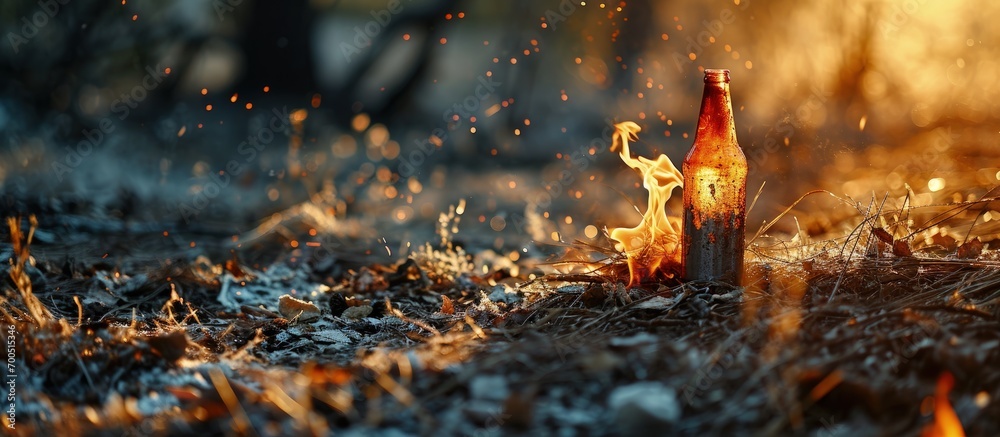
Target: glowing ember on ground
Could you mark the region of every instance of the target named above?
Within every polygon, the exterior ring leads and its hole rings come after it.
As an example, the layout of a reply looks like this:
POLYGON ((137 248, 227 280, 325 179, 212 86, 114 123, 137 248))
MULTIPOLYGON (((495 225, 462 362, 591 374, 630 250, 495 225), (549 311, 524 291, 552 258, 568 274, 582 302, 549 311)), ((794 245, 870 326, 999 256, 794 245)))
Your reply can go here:
POLYGON ((681 220, 680 216, 668 216, 666 209, 666 201, 670 198, 674 188, 682 186, 683 176, 666 155, 660 155, 655 161, 641 156, 635 158, 631 156, 628 143, 637 139, 636 135, 641 128, 633 122, 624 122, 616 125, 612 149, 621 143, 620 158, 628 165, 642 174, 643 186, 648 192, 648 205, 641 222, 633 228, 616 228, 611 230, 610 236, 619 243, 627 255, 630 274, 630 286, 658 275, 674 277, 680 266, 680 242, 681 220))
POLYGON ((922 433, 922 437, 965 437, 964 430, 957 416, 948 399, 948 395, 955 383, 954 378, 950 373, 946 372, 938 379, 936 390, 934 397, 934 422, 925 427, 922 433))

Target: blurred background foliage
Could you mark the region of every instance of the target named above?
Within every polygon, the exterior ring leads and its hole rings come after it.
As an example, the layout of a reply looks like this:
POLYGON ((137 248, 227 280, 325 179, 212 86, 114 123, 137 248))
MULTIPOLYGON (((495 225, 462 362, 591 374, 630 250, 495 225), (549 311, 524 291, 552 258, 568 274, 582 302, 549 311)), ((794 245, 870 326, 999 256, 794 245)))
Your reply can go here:
MULTIPOLYGON (((474 2, 470 1, 204 0, 155 1, 17 0, 0 4, 0 91, 0 181, 4 214, 40 210, 198 223, 222 223, 241 233, 260 219, 306 201, 323 204, 331 218, 360 221, 365 228, 432 223, 451 204, 468 200, 467 224, 498 249, 526 239, 592 239, 603 226, 634 225, 646 200, 638 178, 601 144, 607 121, 637 121, 643 128, 636 154, 667 153, 678 166, 692 141, 704 68, 730 68, 739 139, 752 168, 749 193, 767 182, 749 223, 752 228, 809 190, 820 188, 855 199, 910 196, 916 205, 980 198, 1000 180, 997 139, 1000 118, 997 4, 932 0, 794 1, 540 1, 474 2), (283 110, 298 117, 252 158, 240 151, 241 143, 265 129, 270 118, 283 110), (247 169, 238 175, 226 168, 234 160, 247 169), (437 128, 448 134, 426 145, 437 128)), ((799 226, 816 235, 836 228, 839 202, 819 197, 803 204, 799 226)))

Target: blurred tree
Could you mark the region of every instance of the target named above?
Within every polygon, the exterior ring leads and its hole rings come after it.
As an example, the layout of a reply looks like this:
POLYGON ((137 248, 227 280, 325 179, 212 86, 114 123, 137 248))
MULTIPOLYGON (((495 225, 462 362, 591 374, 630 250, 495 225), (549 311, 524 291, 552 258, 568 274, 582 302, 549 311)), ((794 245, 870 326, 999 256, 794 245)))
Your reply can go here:
POLYGON ((310 0, 287 0, 282 2, 256 1, 250 6, 252 10, 243 26, 241 44, 245 59, 245 68, 235 91, 248 94, 259 91, 266 84, 279 93, 306 98, 309 94, 318 91, 315 75, 312 37, 316 14, 310 6, 310 0))
MULTIPOLYGON (((459 0, 443 0, 422 6, 408 6, 389 21, 377 36, 371 38, 371 46, 362 51, 357 59, 353 62, 344 79, 337 82, 340 84, 330 91, 336 98, 332 108, 338 121, 347 126, 351 118, 358 112, 357 103, 363 104, 364 110, 376 121, 385 122, 400 114, 398 108, 410 106, 403 104, 412 98, 430 66, 435 61, 434 48, 439 38, 438 34, 447 11, 454 10, 459 0), (393 41, 398 41, 405 28, 419 30, 423 35, 416 50, 419 51, 415 61, 404 70, 397 73, 397 84, 387 89, 384 97, 379 104, 365 103, 361 90, 358 86, 366 77, 372 75, 393 41)), ((326 50, 339 50, 339 44, 326 50)))
POLYGON ((16 105, 21 116, 29 117, 32 123, 49 110, 66 111, 79 92, 79 79, 77 75, 83 67, 82 58, 97 55, 88 26, 100 22, 104 13, 100 5, 92 2, 83 2, 64 5, 56 4, 55 10, 43 9, 34 2, 9 2, 2 9, 2 25, 0 29, 4 37, 0 59, 0 90, 11 105, 16 105))

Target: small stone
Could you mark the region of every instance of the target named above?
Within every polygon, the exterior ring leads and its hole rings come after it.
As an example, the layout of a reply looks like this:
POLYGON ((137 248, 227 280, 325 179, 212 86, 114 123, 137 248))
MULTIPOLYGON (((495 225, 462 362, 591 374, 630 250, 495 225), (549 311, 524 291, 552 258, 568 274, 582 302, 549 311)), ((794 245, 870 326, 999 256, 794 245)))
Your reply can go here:
POLYGON ((638 309, 663 310, 669 309, 674 304, 674 300, 660 296, 655 296, 651 298, 638 303, 633 306, 633 308, 638 309))
POLYGON ((477 376, 470 381, 469 385, 470 395, 472 399, 500 401, 506 400, 509 395, 509 390, 506 377, 501 376, 477 376))
POLYGON ((490 431, 499 431, 499 428, 503 426, 505 420, 505 416, 502 405, 496 402, 481 400, 471 400, 463 403, 462 408, 463 413, 478 427, 488 435, 490 431))
POLYGON ((321 311, 315 304, 294 298, 290 295, 286 294, 279 297, 279 313, 284 317, 291 320, 296 320, 300 322, 305 322, 319 319, 321 315, 321 311))
POLYGON ((498 284, 493 289, 489 295, 489 299, 494 302, 502 302, 508 304, 518 303, 521 299, 518 295, 515 289, 506 284, 498 284))
POLYGON ((654 429, 663 430, 679 420, 681 413, 675 391, 658 382, 640 382, 615 389, 609 396, 609 406, 615 419, 618 432, 622 435, 639 435, 648 430, 654 429))
POLYGON ((362 305, 358 306, 354 306, 350 307, 343 311, 341 317, 348 319, 355 320, 359 320, 368 316, 372 313, 373 307, 369 305, 362 305))

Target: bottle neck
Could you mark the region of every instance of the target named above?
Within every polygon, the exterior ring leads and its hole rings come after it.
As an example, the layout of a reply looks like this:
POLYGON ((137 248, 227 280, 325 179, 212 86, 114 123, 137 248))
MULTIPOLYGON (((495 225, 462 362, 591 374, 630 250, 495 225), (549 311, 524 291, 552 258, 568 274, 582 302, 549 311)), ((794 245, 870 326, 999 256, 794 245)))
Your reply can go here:
POLYGON ((729 86, 728 77, 724 80, 711 76, 706 76, 703 96, 695 140, 696 144, 700 140, 706 140, 716 143, 736 143, 735 126, 732 109, 729 86))

